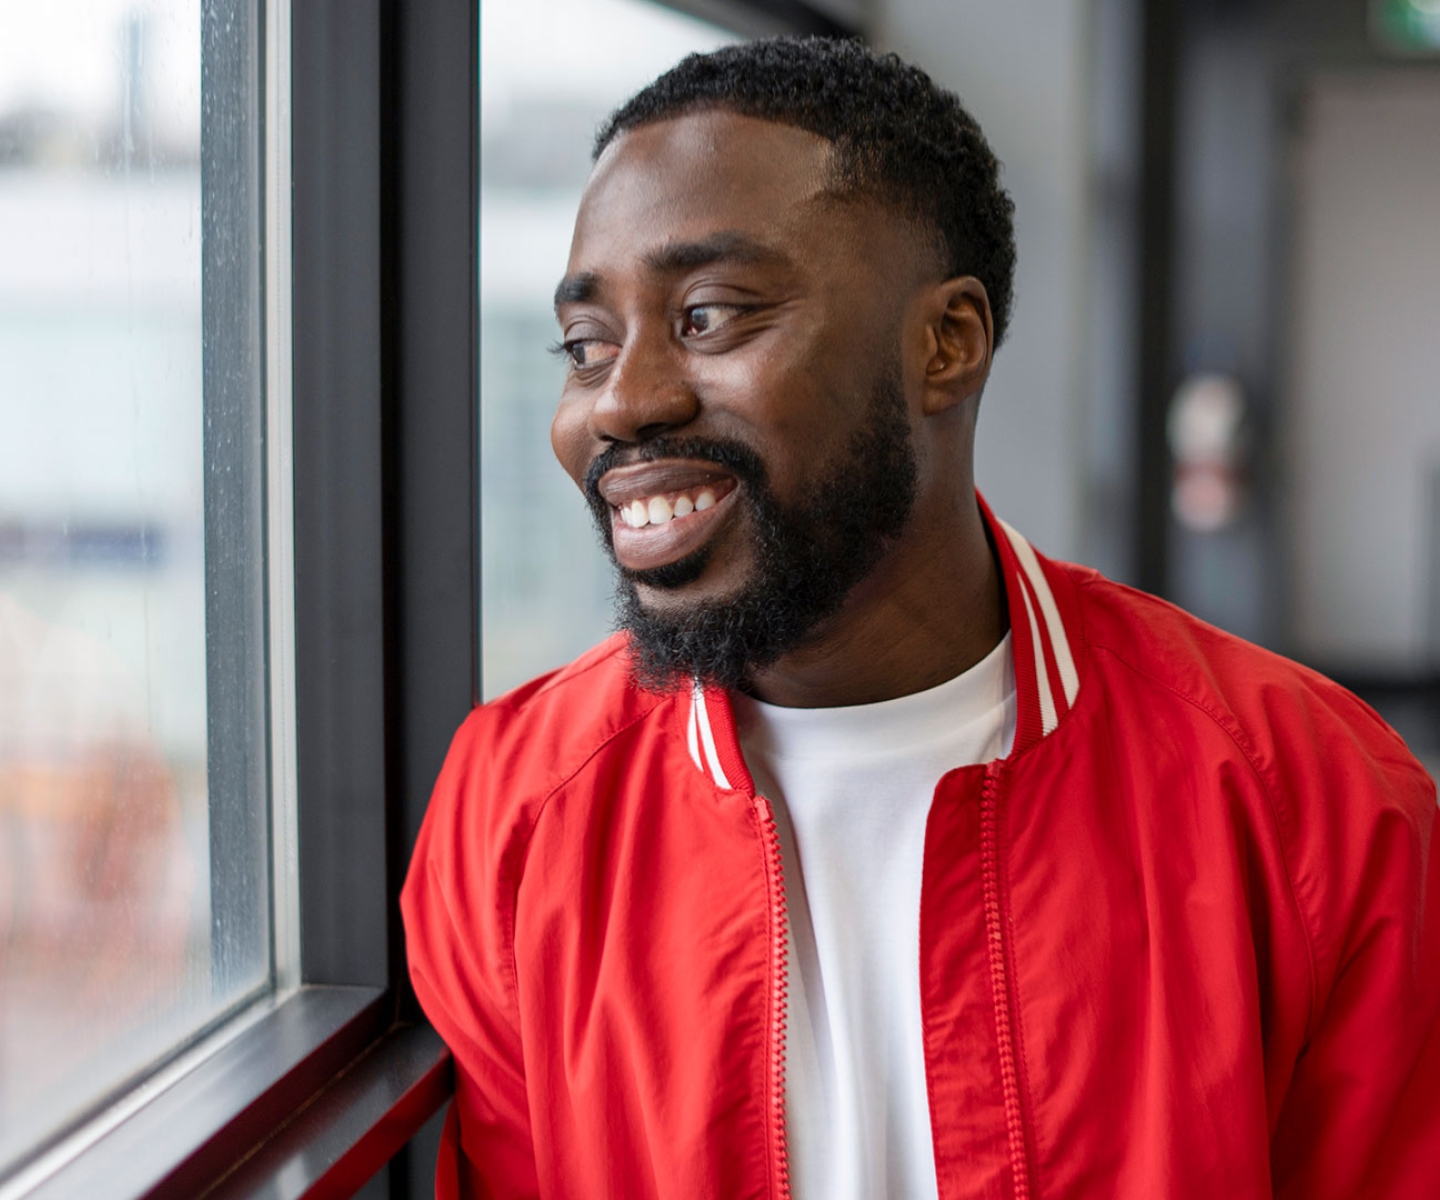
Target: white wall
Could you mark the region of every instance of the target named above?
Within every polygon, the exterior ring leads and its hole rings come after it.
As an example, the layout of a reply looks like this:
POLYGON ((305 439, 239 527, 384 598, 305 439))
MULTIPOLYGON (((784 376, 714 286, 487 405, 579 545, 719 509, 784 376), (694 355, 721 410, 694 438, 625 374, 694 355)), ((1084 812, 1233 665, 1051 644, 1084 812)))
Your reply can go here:
POLYGON ((1090 47, 1090 5, 1083 0, 1036 0, 1022 4, 973 0, 874 0, 870 25, 877 44, 919 65, 958 96, 979 121, 1004 167, 1003 180, 1015 200, 1019 264, 1011 331, 999 353, 982 406, 976 457, 979 484, 994 508, 1046 552, 1064 557, 1079 556, 1082 544, 1085 404, 1084 313, 1087 231, 1087 171, 1086 69, 1090 47))
POLYGON ((1434 527, 1435 488, 1440 478, 1440 121, 1440 83, 1429 73, 1384 71, 1323 77, 1310 92, 1298 141, 1294 187, 1297 207, 1292 284, 1291 382, 1285 417, 1295 569, 1293 603, 1296 640, 1303 654, 1322 662, 1410 673, 1429 657, 1440 662, 1440 631, 1430 627, 1440 595, 1440 531, 1434 527))

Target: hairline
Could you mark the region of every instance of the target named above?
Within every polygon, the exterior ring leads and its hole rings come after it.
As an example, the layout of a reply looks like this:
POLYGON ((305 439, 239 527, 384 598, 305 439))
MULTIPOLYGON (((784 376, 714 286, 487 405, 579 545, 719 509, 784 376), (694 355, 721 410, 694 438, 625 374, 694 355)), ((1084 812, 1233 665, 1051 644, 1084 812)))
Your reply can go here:
POLYGON ((626 134, 650 126, 708 113, 721 112, 809 133, 827 143, 831 151, 826 167, 826 181, 812 199, 818 204, 835 203, 845 205, 868 202, 886 211, 926 241, 940 271, 939 278, 949 278, 957 269, 945 232, 934 216, 916 211, 918 206, 904 203, 896 194, 901 188, 886 188, 881 180, 859 182, 853 178, 853 163, 860 156, 852 151, 848 162, 845 142, 797 120, 787 120, 784 114, 758 113, 722 98, 708 97, 701 101, 684 103, 671 110, 618 125, 608 121, 597 136, 592 153, 592 166, 626 134))

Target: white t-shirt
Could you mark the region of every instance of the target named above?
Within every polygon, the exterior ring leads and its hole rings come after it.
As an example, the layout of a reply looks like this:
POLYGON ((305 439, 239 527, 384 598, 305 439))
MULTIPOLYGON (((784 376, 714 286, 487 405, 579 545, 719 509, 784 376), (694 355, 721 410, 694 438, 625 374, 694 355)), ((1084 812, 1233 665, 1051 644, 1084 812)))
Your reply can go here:
POLYGON ((737 695, 735 706, 744 756, 761 794, 773 801, 781 838, 790 926, 786 1101, 792 1191, 797 1200, 910 1200, 937 1194, 922 1035, 918 950, 920 897, 925 827, 937 780, 948 770, 1005 756, 1013 743, 1017 710, 1009 634, 984 659, 959 677, 926 691, 875 704, 829 709, 782 708, 737 695))

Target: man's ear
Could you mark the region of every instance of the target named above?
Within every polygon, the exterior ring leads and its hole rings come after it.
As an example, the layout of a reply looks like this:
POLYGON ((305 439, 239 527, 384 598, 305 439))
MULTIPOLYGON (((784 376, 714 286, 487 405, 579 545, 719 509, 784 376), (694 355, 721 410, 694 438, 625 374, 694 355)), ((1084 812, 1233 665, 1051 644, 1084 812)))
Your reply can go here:
POLYGON ((958 405, 981 391, 988 376, 993 348, 993 321, 987 295, 982 282, 971 276, 960 276, 934 285, 927 308, 927 329, 930 354, 924 373, 924 411, 926 415, 935 415, 958 405))

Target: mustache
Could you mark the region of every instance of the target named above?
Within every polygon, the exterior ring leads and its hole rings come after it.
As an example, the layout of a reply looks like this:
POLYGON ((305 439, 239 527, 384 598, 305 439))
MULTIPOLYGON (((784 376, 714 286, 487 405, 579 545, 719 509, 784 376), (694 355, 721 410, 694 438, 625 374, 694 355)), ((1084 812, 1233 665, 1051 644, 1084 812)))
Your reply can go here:
POLYGON ((762 493, 767 490, 767 473, 758 454, 742 442, 732 439, 691 437, 679 438, 660 437, 635 445, 613 443, 594 458, 587 469, 583 485, 584 495, 608 542, 610 537, 609 504, 599 492, 599 481, 609 470, 638 463, 674 458, 707 462, 719 467, 733 475, 750 490, 762 493))

